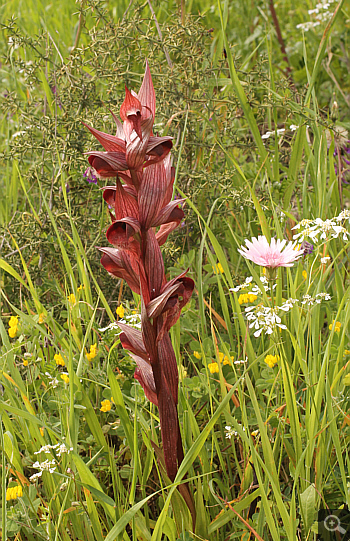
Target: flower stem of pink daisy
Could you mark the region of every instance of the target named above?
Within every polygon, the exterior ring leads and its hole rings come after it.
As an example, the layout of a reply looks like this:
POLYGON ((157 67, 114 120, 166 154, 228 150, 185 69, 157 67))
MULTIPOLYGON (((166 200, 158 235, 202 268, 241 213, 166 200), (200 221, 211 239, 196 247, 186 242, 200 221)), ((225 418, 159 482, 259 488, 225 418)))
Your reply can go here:
MULTIPOLYGON (((278 267, 266 267, 266 277, 270 284, 275 281, 277 277, 277 273, 278 267)), ((272 288, 272 285, 271 286, 272 288)))

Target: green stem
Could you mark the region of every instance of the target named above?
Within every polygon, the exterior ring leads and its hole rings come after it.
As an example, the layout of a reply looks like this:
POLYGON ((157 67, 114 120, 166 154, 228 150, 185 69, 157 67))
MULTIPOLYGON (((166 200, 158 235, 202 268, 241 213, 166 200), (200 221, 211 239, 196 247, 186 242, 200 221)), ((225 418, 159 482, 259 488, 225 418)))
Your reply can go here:
POLYGON ((2 528, 1 532, 3 541, 7 539, 6 523, 6 512, 7 508, 6 503, 6 461, 4 445, 4 440, 2 420, 2 416, 0 416, 0 441, 2 456, 2 518, 1 516, 2 522, 2 528))

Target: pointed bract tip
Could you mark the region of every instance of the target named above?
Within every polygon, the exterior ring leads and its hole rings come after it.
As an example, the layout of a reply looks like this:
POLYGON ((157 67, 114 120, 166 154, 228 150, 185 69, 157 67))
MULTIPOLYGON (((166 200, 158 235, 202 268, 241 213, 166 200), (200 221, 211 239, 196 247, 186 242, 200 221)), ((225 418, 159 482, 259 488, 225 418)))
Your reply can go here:
POLYGON ((127 120, 128 116, 134 115, 141 116, 142 105, 138 99, 134 96, 125 85, 125 98, 123 103, 120 109, 120 116, 123 121, 127 120))

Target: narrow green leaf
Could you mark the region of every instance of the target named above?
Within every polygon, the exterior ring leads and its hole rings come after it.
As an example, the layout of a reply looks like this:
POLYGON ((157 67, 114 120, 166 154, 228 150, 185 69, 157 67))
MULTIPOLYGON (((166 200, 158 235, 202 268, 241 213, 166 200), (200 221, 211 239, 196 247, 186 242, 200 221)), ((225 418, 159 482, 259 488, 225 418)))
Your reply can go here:
POLYGON ((53 100, 53 96, 50 88, 43 70, 40 70, 39 73, 40 79, 41 79, 45 94, 47 99, 47 103, 49 108, 52 115, 54 114, 54 112, 52 104, 53 100))

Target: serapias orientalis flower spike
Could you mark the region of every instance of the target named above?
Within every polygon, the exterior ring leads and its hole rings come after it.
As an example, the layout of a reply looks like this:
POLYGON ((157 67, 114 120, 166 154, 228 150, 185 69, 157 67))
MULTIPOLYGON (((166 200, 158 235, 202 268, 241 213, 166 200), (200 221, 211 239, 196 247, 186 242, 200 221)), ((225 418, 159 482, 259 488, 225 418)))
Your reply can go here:
MULTIPOLYGON (((184 213, 179 205, 183 200, 172 201, 174 169, 171 165, 170 151, 172 146, 172 137, 155 137, 152 132, 156 106, 154 89, 148 63, 139 93, 127 90, 120 112, 121 121, 112 113, 117 128, 115 135, 109 135, 85 124, 90 131, 104 147, 104 151, 92 151, 88 152, 90 165, 101 178, 116 178, 115 184, 105 187, 103 196, 108 206, 115 211, 110 213, 112 222, 105 235, 112 246, 99 248, 103 254, 101 263, 111 275, 124 279, 132 290, 141 296, 141 331, 123 323, 117 323, 121 329, 120 339, 123 347, 129 351, 136 364, 135 377, 143 387, 146 397, 158 407, 167 476, 173 481, 184 457, 177 411, 178 395, 178 372, 175 355, 169 335, 169 331, 179 318, 182 309, 190 299, 194 288, 194 281, 186 275, 187 271, 167 283, 160 247, 166 240, 170 232, 176 228, 183 219, 184 213)), ((195 509, 186 482, 178 488, 187 503, 195 523, 195 509)))

